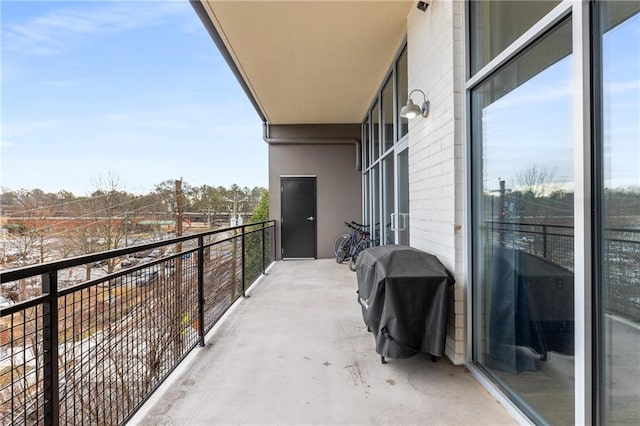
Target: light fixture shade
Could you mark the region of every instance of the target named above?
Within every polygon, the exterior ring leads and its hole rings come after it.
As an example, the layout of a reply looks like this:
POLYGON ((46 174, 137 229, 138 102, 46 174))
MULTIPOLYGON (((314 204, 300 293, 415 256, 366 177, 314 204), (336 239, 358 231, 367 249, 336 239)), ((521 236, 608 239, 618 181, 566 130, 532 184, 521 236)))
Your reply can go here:
POLYGON ((426 96, 423 91, 418 89, 414 89, 409 93, 408 97, 407 104, 401 108, 400 113, 400 117, 410 119, 414 118, 420 115, 425 119, 429 114, 429 101, 426 100, 426 96), (423 103, 419 106, 414 103, 411 96, 415 92, 420 92, 423 96, 423 103))
POLYGON ((407 104, 401 108, 400 113, 400 117, 410 119, 422 114, 422 112, 421 108, 417 105, 413 103, 412 99, 409 98, 407 104))

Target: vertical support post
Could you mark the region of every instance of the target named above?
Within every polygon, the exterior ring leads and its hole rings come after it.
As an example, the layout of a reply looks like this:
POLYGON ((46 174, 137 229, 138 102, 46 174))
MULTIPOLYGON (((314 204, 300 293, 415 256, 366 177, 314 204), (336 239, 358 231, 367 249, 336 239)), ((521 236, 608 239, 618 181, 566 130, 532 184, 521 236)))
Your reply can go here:
POLYGON ((272 223, 271 229, 269 237, 270 237, 270 251, 271 249, 269 260, 270 262, 276 260, 277 255, 276 251, 277 247, 277 232, 280 232, 276 229, 277 225, 275 219, 272 223))
POLYGON ((198 285, 198 324, 199 344, 200 348, 205 346, 204 335, 205 326, 204 325, 204 252, 205 254, 204 245, 204 238, 202 235, 198 237, 198 285))
POLYGON ((59 376, 58 353, 58 304, 57 271, 53 271, 42 275, 42 290, 46 297, 43 306, 43 358, 44 402, 44 415, 45 425, 50 425, 57 426, 59 423, 59 376))
POLYGON ((241 265, 242 269, 241 269, 242 291, 242 296, 246 298, 245 287, 245 274, 246 276, 245 270, 246 266, 245 245, 245 227, 246 226, 242 225, 241 230, 241 265))
MULTIPOLYGON (((183 228, 182 224, 183 220, 183 207, 182 184, 182 180, 175 180, 175 186, 176 208, 175 227, 176 237, 181 237, 183 234, 183 228)), ((182 249, 183 247, 182 242, 176 243, 176 252, 180 254, 180 256, 176 257, 176 264, 175 273, 176 279, 174 283, 175 285, 175 301, 180 301, 180 287, 182 283, 183 276, 182 269, 182 249)))
POLYGON ((266 224, 264 223, 262 224, 261 235, 261 239, 262 249, 261 253, 262 267, 262 273, 265 274, 266 272, 265 250, 266 245, 265 242, 265 228, 266 224))
POLYGON ((547 225, 543 225, 543 258, 547 258, 548 256, 548 240, 547 229, 547 225))

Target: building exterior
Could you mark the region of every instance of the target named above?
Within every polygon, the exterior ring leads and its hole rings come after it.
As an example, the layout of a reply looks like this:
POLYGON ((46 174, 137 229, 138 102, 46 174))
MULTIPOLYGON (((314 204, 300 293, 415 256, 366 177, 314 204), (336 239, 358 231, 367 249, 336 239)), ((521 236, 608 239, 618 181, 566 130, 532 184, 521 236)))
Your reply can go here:
POLYGON ((279 224, 278 250, 282 258, 330 258, 332 238, 344 229, 342 221, 355 220, 369 224, 378 244, 408 244, 436 255, 457 279, 451 297, 446 353, 453 363, 464 364, 519 419, 545 424, 637 424, 640 420, 640 359, 640 70, 640 1, 458 1, 436 0, 424 2, 191 2, 264 121, 265 141, 269 143, 270 211, 279 224), (427 100, 428 112, 406 121, 399 113, 409 100, 420 106, 427 100))

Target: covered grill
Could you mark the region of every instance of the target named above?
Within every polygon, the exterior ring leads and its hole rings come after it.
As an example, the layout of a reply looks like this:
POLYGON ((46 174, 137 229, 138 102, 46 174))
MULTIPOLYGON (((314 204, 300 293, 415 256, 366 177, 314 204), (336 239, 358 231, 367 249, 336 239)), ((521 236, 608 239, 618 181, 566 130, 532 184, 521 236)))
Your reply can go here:
POLYGON ((376 352, 381 355, 384 363, 385 357, 394 358, 408 358, 419 352, 439 356, 444 353, 447 325, 448 303, 448 287, 454 283, 454 279, 446 268, 435 256, 407 246, 390 245, 371 248, 360 253, 357 262, 358 301, 361 305, 364 322, 374 334, 376 345, 376 352))

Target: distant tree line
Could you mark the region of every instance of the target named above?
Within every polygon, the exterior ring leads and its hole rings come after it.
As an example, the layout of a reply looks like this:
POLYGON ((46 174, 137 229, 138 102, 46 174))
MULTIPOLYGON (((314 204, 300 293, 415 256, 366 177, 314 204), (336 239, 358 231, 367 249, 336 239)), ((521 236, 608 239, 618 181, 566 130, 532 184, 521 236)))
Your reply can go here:
MULTIPOLYGON (((3 187, 0 193, 0 205, 3 216, 23 217, 28 216, 45 216, 55 217, 74 216, 80 213, 86 214, 87 210, 100 211, 115 208, 122 210, 130 210, 142 213, 166 213, 175 209, 175 180, 166 180, 156 185, 153 190, 145 194, 134 194, 125 190, 118 180, 110 177, 96 182, 90 195, 77 195, 64 189, 55 193, 48 193, 40 189, 24 189, 14 190, 3 187), (97 202, 105 199, 109 200, 97 202)), ((229 187, 205 185, 193 186, 183 181, 183 207, 185 212, 197 212, 205 214, 213 214, 230 211, 234 198, 238 204, 238 210, 250 214, 258 203, 263 192, 264 187, 244 187, 234 184, 229 187)))
MULTIPOLYGON (((115 249, 136 244, 136 231, 140 231, 141 218, 152 223, 174 223, 177 209, 176 181, 169 179, 158 184, 148 193, 139 195, 126 191, 117 178, 111 176, 96 180, 91 194, 78 196, 66 190, 48 194, 40 189, 28 189, 13 190, 2 188, 0 199, 3 232, 2 263, 13 262, 15 267, 51 260, 115 249)), ((247 221, 268 191, 261 187, 249 188, 234 184, 229 187, 204 185, 195 188, 186 182, 182 182, 182 203, 184 220, 204 222, 213 228, 216 218, 223 217, 228 218, 232 212, 242 213, 247 221)), ((116 265, 111 262, 100 266, 108 272, 112 272, 116 265)), ((152 235, 153 239, 166 238, 167 232, 152 235)), ((160 228, 149 227, 148 231, 158 232, 160 228)), ((89 278, 91 265, 87 265, 87 279, 89 278)), ((263 202, 261 215, 265 215, 263 202)))

